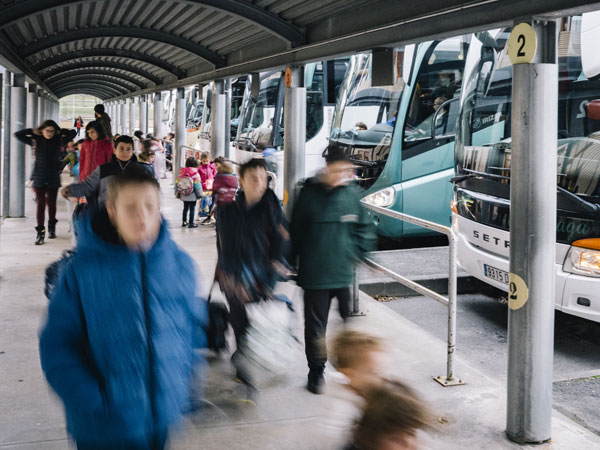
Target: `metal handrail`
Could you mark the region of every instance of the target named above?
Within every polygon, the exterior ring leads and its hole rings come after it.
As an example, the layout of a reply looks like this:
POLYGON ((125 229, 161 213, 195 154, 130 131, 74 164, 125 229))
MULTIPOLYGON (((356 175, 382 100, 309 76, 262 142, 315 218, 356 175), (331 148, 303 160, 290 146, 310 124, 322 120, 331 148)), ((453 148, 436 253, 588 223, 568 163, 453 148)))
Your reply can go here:
MULTIPOLYGON (((440 376, 433 378, 444 386, 448 386, 465 384, 464 380, 454 377, 454 354, 456 346, 457 287, 457 237, 452 228, 448 227, 416 217, 367 203, 365 200, 361 200, 362 205, 366 208, 379 214, 409 223, 444 234, 448 237, 449 245, 449 264, 448 287, 448 296, 446 297, 387 268, 367 257, 365 261, 369 266, 384 273, 405 286, 423 295, 431 298, 447 306, 448 310, 447 368, 446 376, 440 376)), ((357 289, 355 295, 359 295, 357 289)))

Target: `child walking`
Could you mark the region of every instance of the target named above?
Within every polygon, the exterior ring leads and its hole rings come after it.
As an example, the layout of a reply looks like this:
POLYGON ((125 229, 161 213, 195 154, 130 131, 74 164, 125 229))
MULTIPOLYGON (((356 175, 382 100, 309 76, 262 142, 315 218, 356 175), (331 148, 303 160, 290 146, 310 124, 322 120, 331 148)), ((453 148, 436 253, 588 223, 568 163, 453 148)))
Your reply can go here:
POLYGON ((201 163, 198 169, 202 184, 203 193, 200 206, 199 216, 204 218, 208 217, 212 201, 212 193, 213 185, 217 172, 216 168, 213 162, 210 161, 208 152, 204 152, 201 156, 201 163))
POLYGON ((198 170, 198 161, 193 157, 187 157, 185 167, 180 169, 179 176, 176 181, 175 186, 175 196, 183 202, 182 227, 195 228, 199 226, 194 223, 195 206, 197 199, 202 197, 203 192, 201 179, 198 170), (189 222, 187 219, 189 216, 189 222))

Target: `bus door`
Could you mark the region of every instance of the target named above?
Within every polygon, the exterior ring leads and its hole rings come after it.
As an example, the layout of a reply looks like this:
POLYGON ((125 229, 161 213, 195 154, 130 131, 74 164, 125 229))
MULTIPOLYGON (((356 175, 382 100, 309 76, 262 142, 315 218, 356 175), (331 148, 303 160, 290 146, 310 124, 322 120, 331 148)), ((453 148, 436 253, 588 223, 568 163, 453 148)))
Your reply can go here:
MULTIPOLYGON (((446 225, 450 224, 451 212, 449 207, 452 196, 452 186, 449 181, 454 173, 454 140, 459 108, 459 99, 468 47, 467 37, 457 37, 425 44, 429 46, 421 59, 411 84, 412 91, 409 105, 405 112, 402 140, 402 183, 403 209, 404 213, 446 225)), ((418 234, 427 230, 405 223, 404 234, 418 234)))

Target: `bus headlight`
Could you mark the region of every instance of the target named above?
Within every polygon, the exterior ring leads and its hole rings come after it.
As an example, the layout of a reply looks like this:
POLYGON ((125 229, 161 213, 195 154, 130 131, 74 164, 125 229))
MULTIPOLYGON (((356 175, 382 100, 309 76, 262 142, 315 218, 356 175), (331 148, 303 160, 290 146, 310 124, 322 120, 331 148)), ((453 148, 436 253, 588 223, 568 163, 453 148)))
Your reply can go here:
POLYGON ((563 268, 565 272, 590 276, 595 277, 600 277, 600 249, 586 248, 575 246, 576 242, 574 244, 570 249, 564 264, 563 268))
POLYGON ((395 191, 391 186, 382 190, 376 192, 365 197, 364 201, 369 204, 376 206, 383 207, 387 207, 391 206, 394 202, 395 198, 395 191))

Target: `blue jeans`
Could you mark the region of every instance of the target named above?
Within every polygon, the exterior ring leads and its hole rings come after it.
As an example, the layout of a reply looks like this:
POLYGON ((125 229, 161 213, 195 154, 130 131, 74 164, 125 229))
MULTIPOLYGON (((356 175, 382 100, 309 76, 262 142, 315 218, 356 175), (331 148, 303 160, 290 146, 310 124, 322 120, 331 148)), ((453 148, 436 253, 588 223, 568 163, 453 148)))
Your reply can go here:
POLYGON ((207 217, 209 213, 212 202, 211 196, 205 195, 203 195, 201 199, 200 209, 199 213, 200 217, 207 217))

